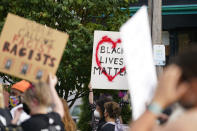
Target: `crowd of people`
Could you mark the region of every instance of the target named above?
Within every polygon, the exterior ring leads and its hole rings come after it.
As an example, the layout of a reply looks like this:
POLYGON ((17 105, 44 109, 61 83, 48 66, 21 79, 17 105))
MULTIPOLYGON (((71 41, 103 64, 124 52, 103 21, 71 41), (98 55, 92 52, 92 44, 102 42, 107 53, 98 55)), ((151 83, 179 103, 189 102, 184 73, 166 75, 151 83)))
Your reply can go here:
MULTIPOLYGON (((55 86, 57 82, 57 77, 52 75, 49 75, 49 82, 48 84, 41 82, 35 83, 31 83, 27 81, 23 80, 12 85, 10 93, 9 106, 10 107, 4 107, 2 106, 0 110, 0 130, 3 131, 66 131, 76 131, 76 126, 69 113, 69 109, 67 103, 64 99, 60 99, 56 91, 55 86)), ((0 95, 3 95, 2 91, 0 95)))
MULTIPOLYGON (((64 99, 59 97, 55 89, 55 85, 57 84, 57 77, 49 74, 49 82, 47 83, 40 82, 36 83, 31 83, 25 80, 20 81, 12 85, 9 96, 9 100, 4 102, 9 106, 2 105, 0 108, 0 130, 3 131, 66 131, 76 131, 77 129, 76 125, 71 116, 69 112, 69 108, 67 103, 64 99)), ((93 100, 93 91, 90 83, 89 88, 89 100, 92 113, 92 130, 97 131, 124 131, 120 124, 121 119, 120 114, 121 111, 118 103, 114 102, 111 96, 102 96, 96 101, 93 100)), ((0 93, 3 97, 3 92, 0 93)))
POLYGON ((101 95, 98 100, 94 101, 94 97, 92 87, 90 83, 89 85, 89 100, 90 106, 92 113, 92 121, 91 123, 92 131, 123 131, 123 127, 121 127, 122 120, 120 116, 121 109, 120 108, 119 104, 113 101, 113 98, 110 96, 101 95))
MULTIPOLYGON (((173 59, 172 59, 170 64, 165 68, 163 73, 160 77, 157 85, 157 89, 151 103, 147 107, 146 111, 136 120, 131 122, 129 130, 132 131, 195 131, 197 128, 195 122, 197 118, 196 114, 197 114, 197 61, 197 43, 190 43, 191 46, 187 48, 181 53, 173 59)), ((120 107, 115 101, 114 103, 112 98, 108 96, 104 96, 100 97, 97 101, 94 101, 93 92, 92 88, 90 83, 89 88, 89 102, 91 106, 92 112, 92 131, 121 131, 125 130, 121 125, 120 107)))
MULTIPOLYGON (((170 65, 166 67, 158 82, 157 89, 151 103, 147 107, 146 111, 136 120, 131 122, 129 130, 132 131, 195 131, 197 127, 195 120, 197 120, 197 58, 197 48, 196 43, 192 43, 190 48, 181 53, 174 59, 170 65), (170 112, 167 117, 164 113, 175 103, 178 103, 185 110, 172 121, 170 119, 170 112), (160 122, 158 125, 158 119, 160 122)), ((59 97, 56 91, 55 87, 58 81, 56 76, 50 74, 48 83, 40 82, 36 83, 32 83, 25 80, 20 81, 12 85, 9 96, 9 100, 1 101, 6 97, 1 89, 0 94, 1 98, 0 107, 0 131, 72 131, 76 131, 77 129, 76 125, 69 113, 69 107, 65 99, 59 97), (5 103, 9 102, 9 106, 5 103)), ((125 130, 122 124, 121 109, 120 104, 115 102, 111 96, 101 95, 98 99, 94 99, 93 89, 90 82, 89 87, 89 100, 92 117, 91 123, 92 131, 123 131, 125 130)))

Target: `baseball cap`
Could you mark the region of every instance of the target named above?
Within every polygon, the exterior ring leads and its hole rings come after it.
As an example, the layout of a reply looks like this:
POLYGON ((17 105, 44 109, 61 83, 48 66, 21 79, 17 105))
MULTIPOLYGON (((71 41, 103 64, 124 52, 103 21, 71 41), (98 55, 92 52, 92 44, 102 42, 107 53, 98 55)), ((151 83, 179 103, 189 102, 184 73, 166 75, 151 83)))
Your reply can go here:
POLYGON ((30 83, 24 80, 21 81, 16 83, 12 86, 12 89, 15 89, 20 91, 24 93, 31 85, 30 83))

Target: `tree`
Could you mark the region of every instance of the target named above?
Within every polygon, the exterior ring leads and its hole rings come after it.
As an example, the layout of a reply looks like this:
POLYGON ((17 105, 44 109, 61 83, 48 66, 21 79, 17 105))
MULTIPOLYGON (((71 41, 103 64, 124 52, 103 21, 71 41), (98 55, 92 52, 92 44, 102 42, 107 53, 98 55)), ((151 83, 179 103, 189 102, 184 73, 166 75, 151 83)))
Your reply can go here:
MULTIPOLYGON (((1 31, 5 21, 6 15, 10 12, 15 14, 48 26, 69 33, 69 40, 67 46, 65 50, 59 67, 57 73, 58 80, 60 81, 56 88, 60 96, 67 99, 69 95, 75 95, 74 99, 70 100, 71 102, 69 106, 72 106, 77 98, 87 95, 87 88, 86 88, 90 78, 91 67, 93 38, 93 34, 94 30, 99 30, 118 31, 120 26, 127 20, 129 16, 129 12, 128 8, 131 1, 129 0, 103 0, 101 1, 95 0, 35 0, 0 0, 0 31, 1 31), (125 10, 121 10, 124 6, 125 10)), ((5 74, 1 74, 1 76, 5 76, 5 74)), ((15 79, 13 76, 9 78, 15 79)))

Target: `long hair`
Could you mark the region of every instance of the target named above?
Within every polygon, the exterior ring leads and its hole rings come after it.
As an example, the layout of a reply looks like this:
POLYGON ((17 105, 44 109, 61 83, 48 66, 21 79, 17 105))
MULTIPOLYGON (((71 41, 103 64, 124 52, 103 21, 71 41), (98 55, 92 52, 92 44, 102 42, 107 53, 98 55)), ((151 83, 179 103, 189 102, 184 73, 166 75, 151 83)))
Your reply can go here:
POLYGON ((63 124, 64 122, 64 127, 66 131, 76 131, 76 125, 71 116, 69 112, 69 110, 67 102, 62 98, 61 97, 62 104, 63 102, 64 112, 64 117, 62 119, 63 124))

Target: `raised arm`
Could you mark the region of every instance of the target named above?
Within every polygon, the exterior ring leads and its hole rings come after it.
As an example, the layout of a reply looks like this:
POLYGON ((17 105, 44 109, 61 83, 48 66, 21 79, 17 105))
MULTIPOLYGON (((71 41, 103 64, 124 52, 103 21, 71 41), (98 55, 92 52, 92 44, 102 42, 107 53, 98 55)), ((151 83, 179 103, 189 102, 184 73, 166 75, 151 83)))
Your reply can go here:
POLYGON ((91 83, 90 82, 88 86, 89 90, 89 103, 92 104, 93 104, 93 91, 91 83))
POLYGON ((188 83, 182 82, 180 84, 180 79, 182 74, 180 69, 176 66, 174 65, 172 65, 168 67, 162 76, 158 84, 158 87, 156 91, 155 95, 153 99, 152 104, 150 104, 147 110, 138 120, 134 121, 131 125, 131 130, 129 131, 165 131, 161 129, 163 128, 161 127, 156 125, 156 121, 161 112, 164 108, 178 100, 187 90, 188 85, 186 84, 188 83))
POLYGON ((57 113, 61 116, 62 119, 64 115, 64 110, 63 105, 56 91, 55 86, 57 83, 57 77, 52 75, 51 73, 49 76, 49 84, 51 93, 52 101, 54 105, 53 111, 57 113))

